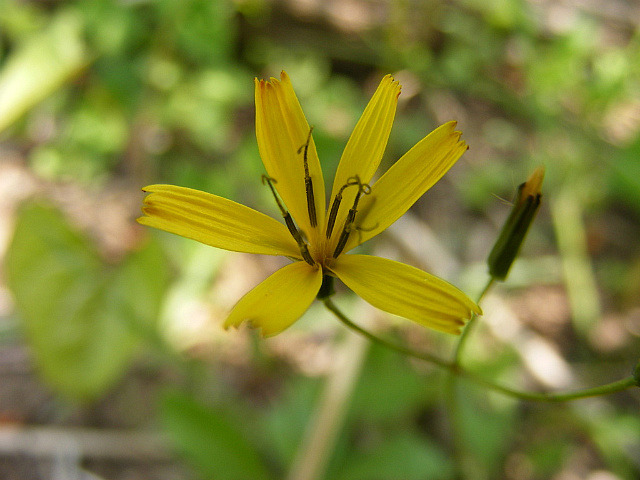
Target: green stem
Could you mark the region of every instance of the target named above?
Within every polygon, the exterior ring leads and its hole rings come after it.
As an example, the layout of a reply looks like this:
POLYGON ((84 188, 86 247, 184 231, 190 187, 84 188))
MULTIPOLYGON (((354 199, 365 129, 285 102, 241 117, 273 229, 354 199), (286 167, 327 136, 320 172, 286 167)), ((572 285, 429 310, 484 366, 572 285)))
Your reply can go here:
MULTIPOLYGON (((458 378, 451 370, 445 383, 445 393, 448 399, 447 403, 448 407, 449 417, 454 434, 452 438, 453 442, 452 446, 452 450, 459 473, 457 478, 472 478, 466 470, 470 468, 464 459, 466 458, 464 445, 461 441, 464 435, 465 429, 460 415, 459 396, 456 394, 458 385, 458 378)), ((452 359, 452 366, 457 369, 461 367, 460 362, 462 357, 462 353, 472 330, 477 323, 478 315, 474 313, 463 330, 456 346, 452 359)), ((494 277, 490 276, 484 288, 479 295, 476 301, 479 304, 482 299, 494 283, 494 277)))
POLYGON ((542 393, 522 391, 497 384, 463 368, 453 361, 448 361, 426 352, 420 352, 379 337, 354 323, 334 304, 330 298, 325 298, 323 301, 327 309, 331 311, 339 320, 349 328, 364 336, 373 342, 402 354, 434 364, 448 371, 452 374, 466 379, 483 387, 511 397, 523 400, 543 402, 561 402, 590 397, 610 394, 624 390, 640 384, 633 376, 608 384, 592 388, 572 392, 558 393, 542 393))
POLYGON ((355 331, 375 343, 405 355, 432 363, 446 369, 450 369, 453 365, 445 360, 431 354, 424 352, 418 352, 411 349, 379 337, 352 322, 328 297, 323 299, 325 306, 329 310, 344 324, 350 329, 355 331))
POLYGON ((462 377, 471 380, 476 383, 508 396, 524 400, 553 403, 554 402, 562 402, 585 398, 611 394, 636 386, 640 386, 632 376, 607 384, 595 387, 572 392, 556 393, 541 393, 521 391, 499 385, 481 378, 476 375, 461 369, 457 374, 462 377))
MULTIPOLYGON (((471 331, 474 327, 477 321, 478 315, 474 314, 472 316, 464 329, 461 334, 454 353, 453 360, 453 365, 459 365, 462 352, 466 344, 468 338, 471 331)), ((489 290, 492 286, 494 282, 494 278, 491 276, 475 303, 479 303, 489 290)))

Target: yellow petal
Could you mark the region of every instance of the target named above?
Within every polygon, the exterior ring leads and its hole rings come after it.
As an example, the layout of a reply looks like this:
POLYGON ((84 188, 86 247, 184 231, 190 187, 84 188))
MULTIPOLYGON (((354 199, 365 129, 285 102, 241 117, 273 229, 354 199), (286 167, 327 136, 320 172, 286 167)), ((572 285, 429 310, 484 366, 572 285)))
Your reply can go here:
MULTIPOLYGON (((294 91, 290 79, 283 71, 279 80, 272 78, 268 81, 255 79, 256 127, 257 142, 262 160, 268 175, 276 180, 275 186, 293 218, 309 239, 314 239, 318 228, 311 228, 307 199, 303 153, 298 151, 306 142, 310 129, 294 91)), ((313 138, 312 137, 308 148, 308 162, 309 174, 312 181, 317 224, 322 226, 324 221, 325 201, 324 181, 313 138)))
POLYGON ((276 220, 250 208, 227 199, 197 190, 169 185, 152 185, 142 189, 150 194, 144 199, 143 212, 146 215, 138 219, 139 223, 192 239, 219 248, 240 252, 287 256, 301 259, 300 250, 286 227, 276 220))
MULTIPOLYGON (((363 183, 369 183, 379 165, 385 150, 395 115, 398 98, 401 88, 398 82, 388 74, 382 80, 353 131, 342 155, 334 180, 330 201, 332 202, 336 195, 349 179, 358 176, 363 183)), ((358 187, 352 186, 343 191, 343 198, 332 235, 334 245, 340 235, 348 211, 352 206, 358 187)))
POLYGON ((242 297, 232 310, 224 325, 227 328, 240 325, 244 321, 250 321, 253 327, 260 328, 263 336, 271 336, 281 332, 301 317, 313 301, 319 291, 322 281, 322 270, 310 266, 304 262, 296 262, 280 269, 266 279, 242 297))
POLYGON ((439 127, 419 142, 393 165, 372 187, 371 194, 362 196, 356 218, 356 230, 350 237, 345 249, 347 251, 376 235, 387 228, 401 216, 430 188, 448 171, 468 148, 465 142, 459 140, 461 133, 455 130, 456 122, 452 121, 439 127))
POLYGON ((387 312, 407 318, 425 326, 449 333, 459 333, 460 329, 473 312, 481 314, 480 308, 457 288, 441 279, 409 265, 379 257, 364 255, 341 255, 330 269, 353 291, 373 306, 387 312))

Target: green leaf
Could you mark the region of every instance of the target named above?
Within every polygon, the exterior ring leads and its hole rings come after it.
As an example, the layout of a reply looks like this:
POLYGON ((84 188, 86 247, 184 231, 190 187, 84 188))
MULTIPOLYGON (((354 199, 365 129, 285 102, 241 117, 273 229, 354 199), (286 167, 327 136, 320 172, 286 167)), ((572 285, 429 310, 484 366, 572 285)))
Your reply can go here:
POLYGON ((36 104, 48 96, 88 63, 88 56, 82 38, 82 23, 77 15, 65 11, 56 16, 47 29, 31 37, 8 58, 0 73, 0 132, 36 104))
POLYGON ((368 451, 351 455, 346 458, 346 464, 336 479, 341 480, 361 480, 402 478, 404 480, 420 480, 425 479, 436 480, 453 478, 454 470, 452 463, 438 445, 424 438, 405 432, 400 432, 396 437, 385 438, 377 445, 368 451))
POLYGON ((205 477, 220 480, 242 480, 247 479, 258 480, 271 478, 263 462, 253 447, 247 440, 241 427, 241 422, 225 412, 208 408, 183 394, 175 392, 166 395, 162 407, 163 422, 171 439, 178 449, 201 473, 205 477))
POLYGON ((132 254, 119 265, 113 266, 104 264, 88 239, 69 227, 60 213, 50 208, 39 205, 30 205, 21 212, 7 256, 6 263, 8 284, 13 293, 38 368, 43 377, 56 391, 71 398, 84 400, 93 398, 101 394, 123 374, 139 341, 134 332, 152 327, 157 317, 168 277, 167 270, 157 245, 151 244, 132 254))
POLYGON ((418 408, 422 407, 428 396, 428 382, 413 369, 406 359, 394 352, 377 345, 372 345, 354 391, 350 409, 352 415, 359 419, 389 423, 401 421, 412 415, 418 408))
POLYGON ((640 135, 636 140, 627 147, 619 151, 608 164, 612 167, 612 185, 610 190, 619 200, 640 211, 640 163, 637 158, 640 158, 640 135))
MULTIPOLYGON (((467 382, 458 381, 456 387, 457 402, 456 419, 462 429, 458 434, 460 443, 467 454, 467 466, 477 472, 479 478, 496 478, 500 467, 500 461, 511 446, 518 432, 515 424, 517 402, 506 399, 497 394, 491 395, 482 388, 467 382)), ((485 372, 491 378, 488 372, 490 366, 486 365, 485 372)))
POLYGON ((298 376, 286 383, 282 393, 276 401, 271 402, 269 412, 261 419, 264 427, 263 437, 279 461, 279 465, 291 465, 300 448, 300 442, 313 415, 313 410, 317 402, 322 385, 318 379, 298 376))
POLYGON ((234 4, 228 0, 220 0, 213 2, 209 0, 185 0, 178 2, 170 0, 158 2, 158 6, 161 17, 167 24, 175 27, 175 31, 170 32, 174 37, 175 45, 179 50, 180 56, 189 61, 204 65, 219 65, 228 63, 233 51, 233 41, 236 35, 236 23, 234 19, 234 4))

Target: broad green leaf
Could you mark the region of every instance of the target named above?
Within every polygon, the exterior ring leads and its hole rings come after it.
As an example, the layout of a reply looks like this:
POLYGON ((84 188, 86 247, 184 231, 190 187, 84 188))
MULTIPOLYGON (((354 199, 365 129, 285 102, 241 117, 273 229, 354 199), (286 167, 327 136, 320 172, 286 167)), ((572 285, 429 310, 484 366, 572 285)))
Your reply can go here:
POLYGON ((152 327, 156 319, 167 281, 167 269, 157 246, 153 243, 132 254, 119 265, 105 265, 89 241, 69 227, 60 213, 50 208, 38 205, 30 205, 21 212, 6 259, 7 279, 13 294, 38 368, 44 378, 59 393, 75 399, 89 399, 99 395, 121 376, 127 367, 139 339, 135 333, 152 327))
POLYGON ((255 450, 245 437, 243 429, 245 425, 225 412, 208 408, 183 394, 175 392, 166 395, 163 402, 162 415, 165 428, 176 447, 197 469, 206 478, 214 478, 218 480, 258 480, 271 478, 265 466, 255 450))
MULTIPOLYGON (((462 431, 458 432, 458 440, 467 454, 467 461, 478 474, 478 478, 497 478, 501 460, 512 445, 517 432, 515 425, 516 407, 518 403, 498 395, 493 397, 485 390, 477 386, 464 381, 458 381, 455 386, 457 408, 453 413, 462 431)), ((490 365, 485 365, 485 373, 491 378, 489 373, 490 365)))
POLYGON ((441 448, 434 442, 417 435, 412 435, 407 432, 400 432, 394 437, 383 437, 379 443, 366 452, 354 453, 346 457, 344 466, 339 474, 333 478, 337 480, 361 480, 384 479, 421 480, 425 479, 436 480, 444 480, 453 478, 454 470, 453 465, 441 448))
POLYGON ((407 359, 395 353, 377 345, 372 345, 364 367, 354 390, 353 397, 350 409, 352 417, 374 421, 397 422, 414 413, 417 408, 423 406, 428 396, 429 383, 412 368, 407 359))
POLYGON ((626 407, 627 412, 620 410, 616 412, 604 410, 595 414, 591 413, 584 415, 593 440, 598 449, 600 454, 613 473, 620 478, 634 478, 638 472, 637 453, 640 448, 640 419, 637 414, 637 405, 630 404, 626 407))
POLYGON ((612 167, 612 186, 610 190, 618 199, 639 211, 640 211, 640 161, 638 161, 640 154, 640 135, 636 140, 627 147, 619 151, 608 164, 612 167))
POLYGON ((275 454, 280 465, 291 465, 300 448, 300 442, 304 437, 307 426, 311 420, 317 404, 322 385, 318 379, 298 376, 289 381, 284 385, 282 393, 275 401, 271 402, 269 411, 263 418, 264 431, 260 432, 264 439, 275 454))
POLYGON ((82 38, 82 24, 78 16, 67 11, 57 15, 46 29, 30 38, 9 57, 0 71, 0 132, 8 126, 36 104, 48 96, 88 63, 88 57, 82 38))

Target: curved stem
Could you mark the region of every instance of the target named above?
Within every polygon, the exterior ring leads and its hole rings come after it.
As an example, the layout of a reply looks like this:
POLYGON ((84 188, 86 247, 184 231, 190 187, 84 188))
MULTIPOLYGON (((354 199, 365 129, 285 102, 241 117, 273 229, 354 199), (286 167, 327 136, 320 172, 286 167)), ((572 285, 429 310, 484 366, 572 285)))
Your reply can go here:
POLYGON ((493 390, 502 394, 523 400, 554 403, 552 402, 561 402, 597 396, 606 395, 625 390, 634 386, 639 386, 633 376, 628 377, 611 383, 595 387, 572 392, 554 393, 542 393, 522 391, 503 386, 484 379, 474 374, 463 369, 458 369, 454 374, 472 381, 477 384, 493 390))
POLYGON ((331 311, 339 320, 349 328, 362 335, 375 343, 395 351, 404 355, 423 360, 449 370, 453 367, 453 364, 432 354, 424 352, 418 352, 403 346, 381 338, 359 326, 353 322, 332 302, 330 298, 325 298, 323 301, 327 309, 331 311))
MULTIPOLYGON (((462 352, 472 329, 473 329, 477 321, 478 315, 474 314, 470 319, 460 336, 459 340, 454 351, 453 362, 455 365, 459 365, 462 352)), ((494 278, 491 276, 475 303, 479 303, 489 290, 492 286, 494 282, 494 278)))
POLYGON ((455 375, 473 382, 481 386, 511 397, 523 400, 543 402, 560 402, 608 394, 624 390, 640 384, 633 376, 601 386, 572 392, 556 393, 542 393, 522 391, 497 384, 463 368, 453 361, 448 361, 426 352, 419 352, 380 337, 359 326, 350 320, 328 297, 322 300, 327 309, 331 311, 339 320, 349 328, 364 336, 373 342, 407 356, 429 362, 440 367, 455 375))
MULTIPOLYGON (((457 394, 458 378, 451 370, 445 382, 445 394, 448 399, 447 403, 450 423, 453 430, 452 445, 452 450, 459 473, 458 478, 470 477, 465 472, 468 462, 463 461, 466 457, 464 444, 462 441, 465 431, 465 426, 460 413, 460 398, 457 394)), ((459 368, 461 364, 462 353, 472 330, 477 323, 478 318, 478 314, 473 314, 462 332, 456 345, 452 359, 452 364, 455 368, 459 368)), ((476 300, 478 304, 494 283, 494 277, 490 276, 488 281, 476 300)))

